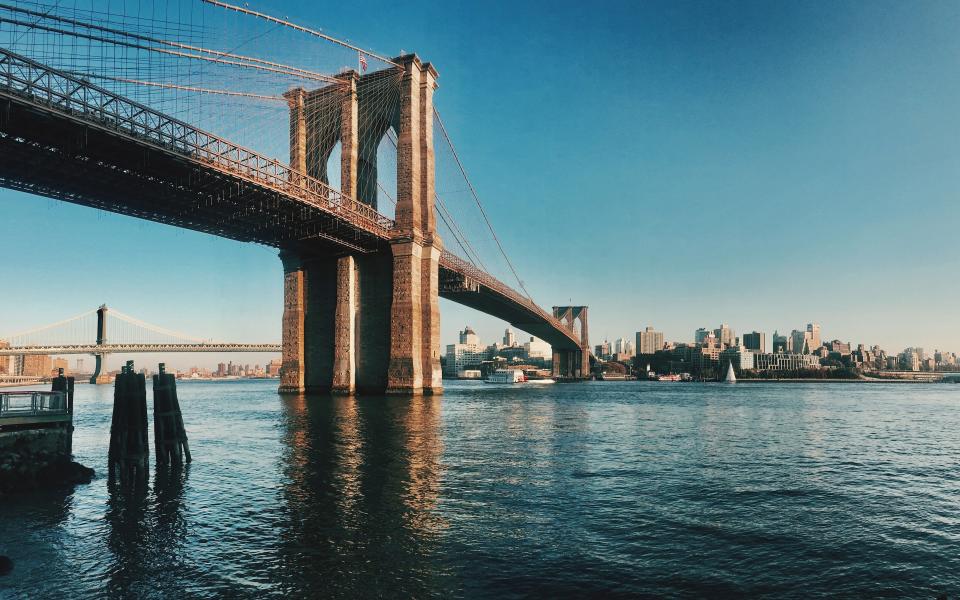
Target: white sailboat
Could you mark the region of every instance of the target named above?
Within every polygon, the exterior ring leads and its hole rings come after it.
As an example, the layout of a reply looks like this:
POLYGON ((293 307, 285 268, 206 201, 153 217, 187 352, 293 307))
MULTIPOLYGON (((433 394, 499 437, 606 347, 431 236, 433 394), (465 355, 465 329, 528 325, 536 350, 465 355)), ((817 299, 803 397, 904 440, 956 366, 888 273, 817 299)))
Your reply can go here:
POLYGON ((728 369, 724 383, 736 383, 736 378, 733 366, 732 367, 732 362, 728 362, 728 369))

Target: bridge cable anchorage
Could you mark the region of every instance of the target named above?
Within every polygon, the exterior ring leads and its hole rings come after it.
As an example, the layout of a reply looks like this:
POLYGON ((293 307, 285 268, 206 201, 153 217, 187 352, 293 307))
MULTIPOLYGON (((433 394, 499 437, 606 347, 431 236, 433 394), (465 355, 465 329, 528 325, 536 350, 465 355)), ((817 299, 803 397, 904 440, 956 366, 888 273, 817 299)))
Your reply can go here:
POLYGON ((436 108, 434 108, 434 114, 439 125, 441 132, 449 147, 452 155, 462 174, 471 194, 475 201, 491 234, 507 264, 517 281, 520 287, 530 300, 534 301, 531 295, 520 278, 512 262, 507 255, 499 238, 494 230, 490 221, 475 189, 467 174, 464 166, 458 155, 450 137, 440 116, 436 108))
MULTIPOLYGON (((240 60, 231 60, 214 56, 207 56, 152 46, 75 31, 35 23, 31 24, 20 20, 7 17, 0 17, 0 23, 9 23, 13 25, 95 41, 178 57, 205 61, 225 65, 248 68, 284 75, 330 83, 341 84, 341 80, 327 75, 317 74, 294 67, 276 67, 256 63, 261 59, 253 59, 239 55, 232 55, 240 60)), ((203 49, 202 52, 212 53, 217 51, 203 49)), ((176 43, 170 42, 169 44, 176 46, 176 43)))
POLYGON ((266 14, 246 8, 226 3, 219 0, 202 0, 202 2, 230 10, 249 15, 297 30, 326 40, 339 45, 358 52, 362 55, 369 56, 395 67, 401 67, 401 65, 387 58, 344 41, 322 33, 316 30, 301 26, 286 20, 277 18, 266 14))

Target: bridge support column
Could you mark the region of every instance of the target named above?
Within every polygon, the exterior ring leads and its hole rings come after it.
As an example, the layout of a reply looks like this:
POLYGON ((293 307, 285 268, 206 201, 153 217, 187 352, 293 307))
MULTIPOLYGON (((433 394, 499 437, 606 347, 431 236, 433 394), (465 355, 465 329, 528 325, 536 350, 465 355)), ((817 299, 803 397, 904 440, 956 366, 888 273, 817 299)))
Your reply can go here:
POLYGON ((393 256, 393 290, 391 308, 390 351, 390 362, 388 372, 387 394, 412 395, 423 393, 422 337, 422 309, 421 276, 422 246, 415 241, 400 241, 392 244, 391 249, 393 256))
POLYGON ((424 233, 424 244, 422 252, 421 273, 422 348, 421 353, 422 362, 423 394, 442 394, 442 376, 440 356, 439 261, 442 250, 442 244, 436 230, 434 202, 435 194, 435 159, 433 139, 433 125, 434 121, 433 94, 437 86, 436 81, 437 73, 429 63, 421 65, 419 120, 420 170, 420 206, 421 228, 424 233))
POLYGON ((281 252, 280 256, 284 271, 284 307, 282 321, 282 358, 280 375, 281 383, 279 389, 280 393, 301 393, 305 392, 304 375, 305 371, 304 358, 305 333, 304 326, 304 311, 306 296, 306 290, 303 265, 299 256, 288 252, 281 252))
POLYGON ((442 394, 443 389, 440 356, 441 341, 440 336, 439 281, 439 258, 442 250, 439 246, 439 240, 434 240, 434 243, 424 247, 422 251, 421 274, 421 289, 422 363, 423 393, 430 395, 442 394))
POLYGON ((298 253, 285 251, 281 253, 284 269, 283 355, 282 360, 280 393, 332 393, 336 394, 381 393, 388 387, 391 327, 392 265, 390 257, 381 254, 352 256, 302 256, 298 253))
POLYGON ((334 358, 332 389, 333 393, 343 395, 350 395, 356 392, 356 349, 357 277, 357 271, 354 257, 346 256, 337 259, 336 306, 334 320, 334 358))
POLYGON ((393 260, 393 293, 391 309, 391 348, 387 394, 441 393, 442 389, 439 355, 439 287, 438 274, 441 245, 435 234, 434 206, 433 97, 437 74, 431 65, 422 63, 414 54, 397 58, 405 70, 401 81, 397 161, 397 191, 396 224, 399 235, 391 245, 393 260))

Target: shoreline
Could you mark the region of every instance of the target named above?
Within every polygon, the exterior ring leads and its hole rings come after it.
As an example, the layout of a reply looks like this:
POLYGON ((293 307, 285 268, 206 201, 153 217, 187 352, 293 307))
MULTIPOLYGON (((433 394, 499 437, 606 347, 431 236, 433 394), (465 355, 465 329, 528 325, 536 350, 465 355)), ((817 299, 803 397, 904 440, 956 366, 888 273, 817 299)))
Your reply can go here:
POLYGON ((941 380, 893 379, 868 378, 846 379, 824 379, 812 378, 808 379, 800 378, 785 378, 781 379, 759 378, 753 378, 751 379, 738 379, 735 383, 774 383, 778 382, 797 383, 813 382, 822 383, 897 383, 920 384, 937 384, 944 382, 941 380))

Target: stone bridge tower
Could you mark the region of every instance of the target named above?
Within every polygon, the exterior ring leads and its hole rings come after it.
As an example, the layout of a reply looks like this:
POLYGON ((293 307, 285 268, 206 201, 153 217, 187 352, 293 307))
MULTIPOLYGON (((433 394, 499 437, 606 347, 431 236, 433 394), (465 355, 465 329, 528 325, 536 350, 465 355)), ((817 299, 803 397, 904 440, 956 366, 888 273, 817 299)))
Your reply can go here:
MULTIPOLYGON (((94 355, 95 359, 95 365, 89 383, 94 384, 105 384, 110 383, 110 378, 106 372, 106 353, 98 353, 94 355)), ((108 308, 106 304, 102 304, 97 311, 97 330, 96 345, 101 346, 107 344, 107 320, 108 308)))
POLYGON ((553 350, 553 374, 555 378, 570 379, 584 379, 590 377, 590 354, 588 332, 588 306, 553 306, 553 315, 572 332, 576 333, 576 322, 579 321, 580 329, 579 334, 580 350, 553 350))
POLYGON ((376 152, 381 139, 391 127, 397 134, 397 186, 396 227, 389 245, 379 252, 354 252, 318 242, 315 246, 300 244, 280 251, 284 274, 283 344, 280 393, 327 392, 339 393, 442 394, 438 290, 438 268, 442 245, 435 228, 434 201, 433 95, 438 72, 413 54, 393 59, 400 67, 361 76, 351 71, 338 76, 344 83, 309 91, 295 88, 286 94, 290 107, 290 167, 326 182, 328 159, 339 142, 341 158, 341 187, 343 194, 376 208, 376 152), (392 94, 394 101, 383 101, 392 94))

